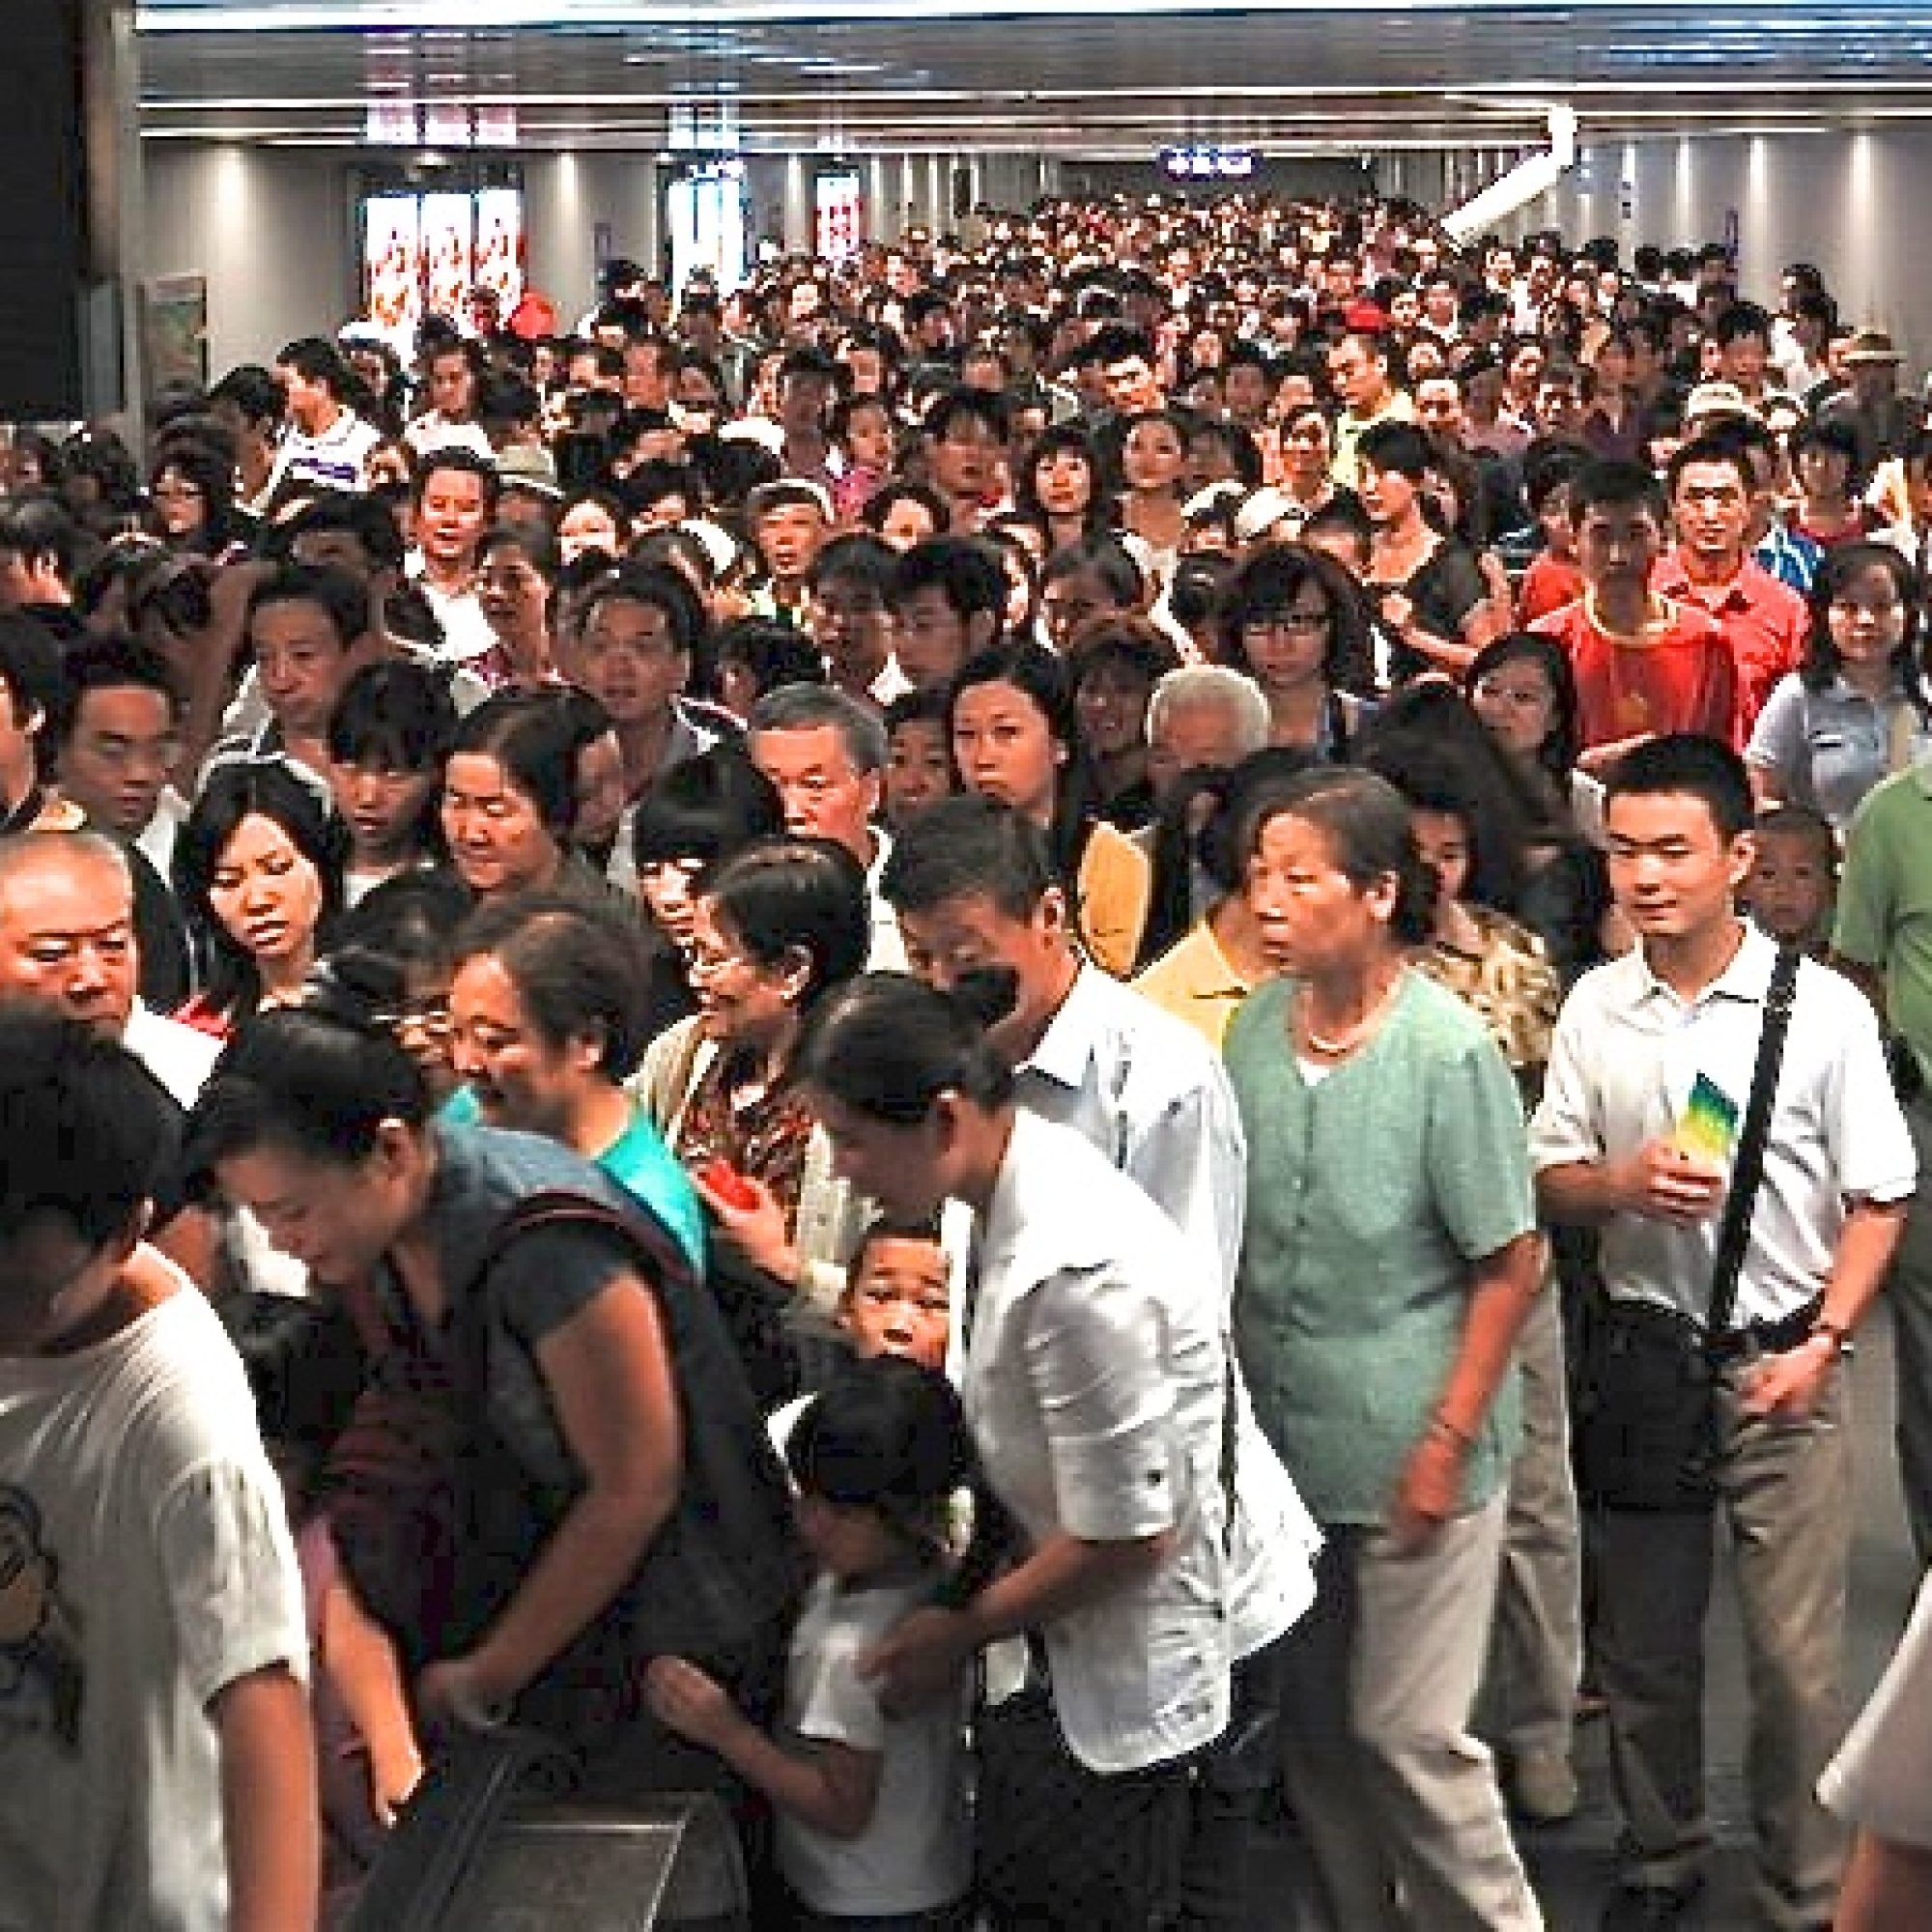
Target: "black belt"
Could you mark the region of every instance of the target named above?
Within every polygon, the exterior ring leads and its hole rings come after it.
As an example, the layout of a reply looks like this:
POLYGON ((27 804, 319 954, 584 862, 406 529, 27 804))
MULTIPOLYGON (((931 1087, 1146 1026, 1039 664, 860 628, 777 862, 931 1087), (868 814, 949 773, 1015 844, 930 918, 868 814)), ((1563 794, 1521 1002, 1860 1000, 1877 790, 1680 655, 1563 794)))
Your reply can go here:
POLYGON ((1710 1339, 1706 1349, 1712 1360, 1723 1365, 1750 1355, 1785 1352, 1802 1345, 1810 1335, 1823 1309, 1822 1293, 1789 1316, 1774 1320, 1741 1323, 1710 1339))

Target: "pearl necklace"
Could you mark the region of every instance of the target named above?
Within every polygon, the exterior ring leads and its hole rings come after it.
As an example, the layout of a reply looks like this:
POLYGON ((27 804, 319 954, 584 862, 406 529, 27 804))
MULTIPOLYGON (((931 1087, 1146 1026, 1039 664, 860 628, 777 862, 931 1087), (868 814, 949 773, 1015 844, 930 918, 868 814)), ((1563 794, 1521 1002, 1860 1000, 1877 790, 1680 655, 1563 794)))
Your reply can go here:
POLYGON ((1309 1019, 1307 988, 1303 987, 1300 1002, 1302 1030, 1307 1045, 1325 1058, 1341 1058, 1358 1048, 1378 1027, 1403 982, 1403 969, 1398 968, 1388 983, 1361 1016, 1339 1037, 1329 1037, 1316 1032, 1309 1019))

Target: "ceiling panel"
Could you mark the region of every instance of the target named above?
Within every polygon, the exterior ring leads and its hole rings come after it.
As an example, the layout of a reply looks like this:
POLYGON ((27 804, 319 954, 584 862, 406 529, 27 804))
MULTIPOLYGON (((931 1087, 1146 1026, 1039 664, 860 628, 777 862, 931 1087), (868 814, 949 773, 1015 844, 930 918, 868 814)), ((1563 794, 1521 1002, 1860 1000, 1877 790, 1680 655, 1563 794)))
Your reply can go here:
POLYGON ((1398 144, 1508 145, 1540 137, 1544 102, 1567 99, 1579 112, 1584 136, 1876 123, 1932 113, 1932 11, 1923 4, 1819 8, 1768 0, 1747 6, 1567 5, 1146 7, 1069 0, 1049 11, 940 0, 916 11, 857 0, 808 9, 792 0, 727 0, 696 6, 590 0, 154 0, 141 12, 145 126, 155 134, 362 141, 375 102, 407 125, 415 110, 514 112, 519 145, 639 148, 721 141, 749 150, 955 148, 1139 155, 1174 137, 1210 138, 1286 152, 1398 144))

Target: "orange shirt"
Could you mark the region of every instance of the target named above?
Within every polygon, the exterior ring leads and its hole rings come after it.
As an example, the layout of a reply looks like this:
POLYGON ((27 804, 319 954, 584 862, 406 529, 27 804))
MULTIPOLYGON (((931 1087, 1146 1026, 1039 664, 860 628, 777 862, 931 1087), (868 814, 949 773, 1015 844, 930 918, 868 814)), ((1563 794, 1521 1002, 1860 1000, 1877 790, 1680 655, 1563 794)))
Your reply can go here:
POLYGON ((1516 619, 1520 626, 1532 626, 1538 619, 1550 614, 1582 596, 1583 582, 1580 567, 1574 559, 1560 558, 1546 553, 1538 554, 1526 567, 1518 589, 1516 619))
POLYGON ((1737 576, 1721 587, 1693 586, 1678 550, 1662 559, 1651 581, 1657 594, 1700 607, 1714 618, 1729 645, 1738 673, 1740 714, 1737 724, 1737 743, 1747 743, 1757 715, 1781 678, 1800 668, 1810 619, 1804 599, 1755 562, 1747 558, 1737 576))
POLYGON ((1559 639, 1569 656, 1577 684, 1579 736, 1584 749, 1644 734, 1694 732, 1736 744, 1738 677, 1731 650, 1714 619, 1697 607, 1665 601, 1666 622, 1638 645, 1614 639, 1595 623, 1581 598, 1531 625, 1531 630, 1559 639))

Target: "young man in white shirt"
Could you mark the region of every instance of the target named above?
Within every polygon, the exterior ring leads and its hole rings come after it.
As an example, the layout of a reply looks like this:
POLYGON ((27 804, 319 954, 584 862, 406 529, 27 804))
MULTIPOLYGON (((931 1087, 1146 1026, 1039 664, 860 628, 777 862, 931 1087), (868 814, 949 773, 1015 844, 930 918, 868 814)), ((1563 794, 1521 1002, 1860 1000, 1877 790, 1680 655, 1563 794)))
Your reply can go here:
POLYGON ((163 1095, 130 1053, 76 1021, 23 1006, 0 1011, 0 1127, 10 1151, 0 1192, 0 1927, 6 1932, 124 1932, 131 1926, 228 1927, 230 1932, 283 1932, 316 1923, 318 1879, 317 1799, 300 1589, 279 1485, 261 1443, 244 1372, 212 1310, 190 1282, 140 1238, 171 1137, 163 1095))
MULTIPOLYGON (((1813 1791, 1840 1731, 1839 1679, 1853 1512, 1842 1361, 1852 1333, 1879 1293, 1915 1184, 1913 1143, 1890 1086, 1873 1009, 1844 978, 1807 960, 1801 967, 1733 1313, 1710 1347, 1718 1365, 1716 1514, 1731 1548, 1742 1606, 1751 1707, 1746 1769, 1755 1825, 1760 1921, 1782 1932, 1807 1932, 1830 1923, 1842 1848, 1813 1791)), ((1680 734, 1652 740, 1627 755, 1609 781, 1606 811, 1610 877, 1619 909, 1639 936, 1636 951, 1585 976, 1565 1003, 1530 1143, 1548 1217, 1599 1227, 1604 1287, 1613 1302, 1659 1301, 1701 1324, 1709 1310, 1719 1224, 1765 1021, 1776 946, 1738 917, 1734 901, 1754 858, 1751 793, 1741 758, 1714 740, 1680 734)), ((1597 1664, 1608 1715, 1613 1776, 1626 1830, 1633 1924, 1672 1924, 1698 1889, 1710 1849, 1702 1756, 1703 1634, 1714 1566, 1709 1514, 1635 1511, 1612 1496, 1597 1506, 1597 1664)))
POLYGON ((262 499, 271 504, 284 482, 335 491, 358 491, 364 487, 367 458, 383 438, 377 428, 357 415, 348 401, 356 381, 339 348, 325 338, 309 336, 287 345, 277 358, 277 372, 286 391, 286 422, 262 499))

